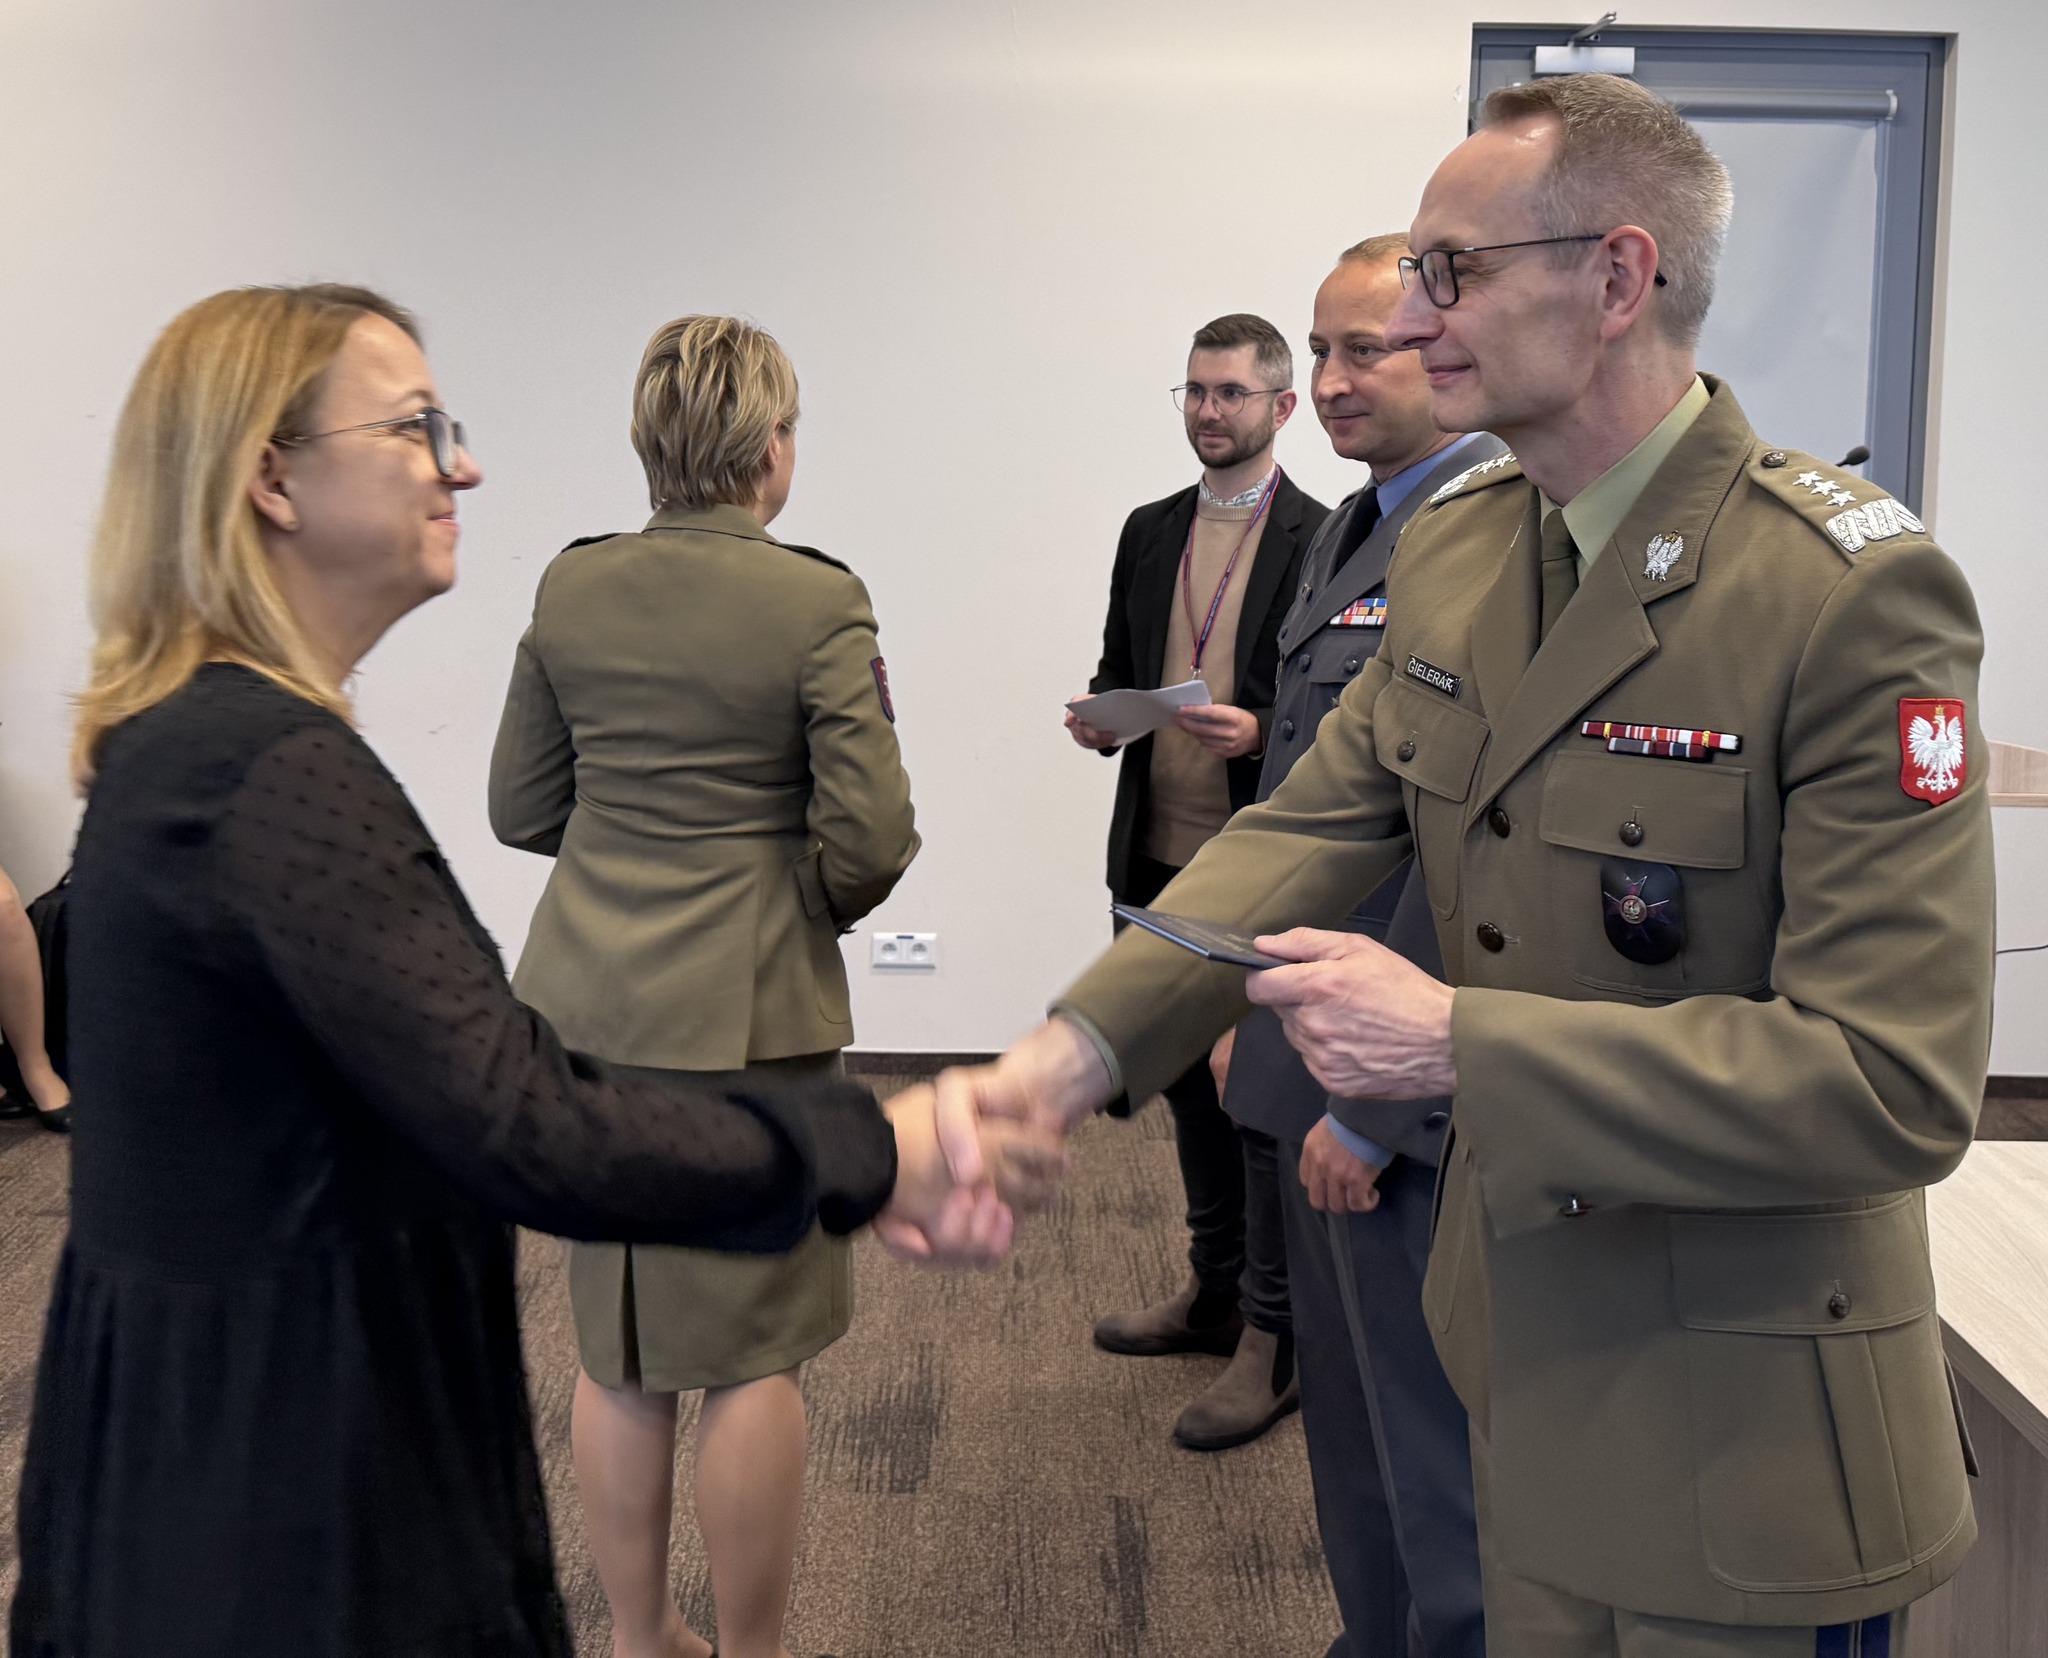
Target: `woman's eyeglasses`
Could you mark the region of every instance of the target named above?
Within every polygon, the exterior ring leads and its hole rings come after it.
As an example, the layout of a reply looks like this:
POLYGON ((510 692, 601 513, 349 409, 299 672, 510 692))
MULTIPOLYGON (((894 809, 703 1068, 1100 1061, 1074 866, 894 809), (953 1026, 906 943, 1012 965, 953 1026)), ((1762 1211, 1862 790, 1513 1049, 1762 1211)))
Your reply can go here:
POLYGON ((359 431, 385 430, 396 431, 419 430, 426 436, 438 472, 444 480, 456 477, 461 455, 467 448, 464 426, 439 408, 429 407, 409 415, 316 433, 293 436, 280 434, 272 440, 286 446, 297 446, 328 437, 359 431))

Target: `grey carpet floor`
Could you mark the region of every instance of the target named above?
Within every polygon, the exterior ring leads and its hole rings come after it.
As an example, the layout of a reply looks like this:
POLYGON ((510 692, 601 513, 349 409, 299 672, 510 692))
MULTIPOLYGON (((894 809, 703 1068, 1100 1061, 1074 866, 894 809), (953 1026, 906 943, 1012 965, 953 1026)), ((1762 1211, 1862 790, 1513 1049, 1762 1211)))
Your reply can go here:
MULTIPOLYGON (((1130 1124, 1095 1123, 1077 1139, 1074 1176, 1057 1212, 1030 1225, 1012 1262, 994 1273, 956 1279, 904 1267, 864 1239, 857 1249, 853 1331, 807 1370, 812 1450, 805 1521, 788 1632, 793 1653, 868 1658, 1073 1654, 1092 1658, 1320 1658, 1339 1627, 1319 1550, 1298 1416, 1255 1445, 1208 1457, 1179 1451, 1168 1439, 1174 1415, 1223 1363, 1209 1358, 1120 1359, 1094 1351, 1087 1336, 1094 1317, 1177 1289, 1186 1267, 1170 1121, 1157 1102, 1130 1124)), ((44 1301, 65 1218, 65 1142, 16 1123, 0 1123, 0 1600, 11 1593, 15 1559, 13 1503, 44 1301)), ((547 1474, 561 1580, 586 1658, 609 1655, 608 1618, 584 1539, 568 1460, 568 1410, 576 1365, 558 1244, 531 1236, 523 1240, 520 1283, 536 1429, 547 1474)), ((708 1583, 688 1502, 679 1505, 672 1569, 681 1604, 699 1629, 711 1629, 708 1583)), ((689 1489, 689 1411, 679 1464, 679 1490, 689 1489)))

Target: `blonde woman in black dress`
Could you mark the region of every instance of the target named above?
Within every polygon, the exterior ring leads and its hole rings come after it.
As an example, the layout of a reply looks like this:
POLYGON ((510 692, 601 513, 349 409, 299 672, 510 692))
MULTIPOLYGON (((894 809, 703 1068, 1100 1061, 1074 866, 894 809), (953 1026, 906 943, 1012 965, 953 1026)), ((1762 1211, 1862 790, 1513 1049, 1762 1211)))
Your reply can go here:
MULTIPOLYGON (((982 1262, 1005 1247, 1010 1215, 989 1187, 951 1184, 928 1100, 884 1118, 867 1095, 833 1078, 656 1089, 570 1051, 508 988, 494 950, 405 794, 352 728, 343 684, 387 627, 454 582, 457 497, 482 479, 441 404, 407 313, 364 290, 306 287, 217 294, 174 321, 148 357, 120 421, 92 570, 97 641, 75 752, 90 789, 71 895, 73 1212, 48 1315, 21 1491, 13 1658, 571 1658, 520 1370, 510 1220, 561 1234, 773 1252, 875 1219, 905 1251, 982 1262)), ((972 1123, 948 1121, 944 1146, 965 1182, 978 1172, 972 1123)))

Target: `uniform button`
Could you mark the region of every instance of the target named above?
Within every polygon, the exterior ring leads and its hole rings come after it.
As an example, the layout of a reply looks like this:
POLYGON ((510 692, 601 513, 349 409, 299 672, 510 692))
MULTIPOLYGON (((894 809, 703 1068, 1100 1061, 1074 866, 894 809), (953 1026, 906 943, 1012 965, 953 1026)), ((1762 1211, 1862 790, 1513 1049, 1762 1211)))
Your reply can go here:
POLYGON ((1300 590, 1300 594, 1301 598, 1305 599, 1309 598, 1312 592, 1312 587, 1305 583, 1300 590))
POLYGON ((1511 831, 1511 819, 1504 809, 1496 805, 1488 811, 1487 818, 1489 827, 1499 838, 1507 838, 1511 831))
POLYGON ((1283 740, 1291 740, 1295 733, 1295 722, 1290 719, 1282 720, 1280 731, 1283 740))
POLYGON ((1446 1125, 1450 1120, 1449 1112, 1437 1111, 1429 1114, 1424 1120, 1423 1127, 1433 1129, 1446 1125))
POLYGON ((1347 674, 1355 675, 1361 667, 1361 659, 1355 656, 1346 659, 1343 665, 1343 671, 1347 674))
POLYGON ((1591 1206, 1584 1203, 1577 1194, 1570 1194, 1558 1211, 1561 1216, 1567 1218, 1577 1218, 1591 1211, 1591 1206))
POLYGON ((1630 847, 1635 847, 1641 844, 1646 833, 1639 822, 1631 818, 1620 826, 1618 832, 1621 842, 1630 847))
POLYGON ((1405 762, 1413 759, 1417 747, 1412 740, 1404 739, 1398 746, 1396 752, 1398 759, 1405 762))
POLYGON ((1837 1319, 1845 1318, 1851 1309, 1851 1298, 1843 1291, 1837 1290, 1830 1296, 1827 1306, 1830 1315, 1837 1319))
POLYGON ((1476 937, 1481 946, 1490 952, 1500 952, 1505 946, 1505 936, 1497 926, 1490 922, 1483 922, 1476 929, 1476 937))
POLYGON ((1772 450, 1765 453, 1761 459, 1761 464, 1767 468, 1779 468, 1785 466, 1788 460, 1788 455, 1783 450, 1772 450))
POLYGON ((1298 666, 1304 673, 1312 667, 1312 652, 1304 651, 1297 659, 1298 666))

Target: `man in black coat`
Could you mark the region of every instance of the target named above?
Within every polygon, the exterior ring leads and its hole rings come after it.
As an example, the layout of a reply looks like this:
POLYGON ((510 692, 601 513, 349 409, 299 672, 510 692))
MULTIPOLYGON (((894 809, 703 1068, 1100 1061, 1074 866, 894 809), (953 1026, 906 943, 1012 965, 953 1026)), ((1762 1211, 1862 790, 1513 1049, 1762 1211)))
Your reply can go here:
MULTIPOLYGON (((1270 1010, 1255 1011, 1235 1031, 1224 1106, 1244 1130, 1274 1136, 1309 1454, 1326 1560, 1346 1626, 1330 1658, 1483 1658, 1484 1637, 1466 1417, 1438 1362, 1420 1298, 1448 1099, 1383 1106, 1369 1120, 1382 1145, 1346 1125, 1353 1103, 1333 1098, 1314 1081, 1270 1010)), ((1406 520, 1439 488, 1504 451, 1495 437, 1438 432, 1418 356, 1388 350, 1383 331, 1402 295, 1396 260, 1408 251, 1406 235, 1385 235, 1349 248, 1316 294, 1311 398, 1338 454, 1369 464, 1375 482, 1341 502, 1310 545, 1279 640, 1283 655, 1258 799, 1266 799, 1310 746, 1322 719, 1380 644, 1389 561, 1406 520)), ((1410 861, 1361 903, 1345 926, 1379 939, 1440 977, 1443 971, 1429 905, 1410 861)))
MULTIPOLYGON (((1195 333, 1184 386, 1174 389, 1203 472, 1199 483, 1130 514, 1115 560, 1102 657, 1089 690, 1150 689, 1202 679, 1211 701, 1180 710, 1174 724, 1125 747, 1109 837, 1108 884, 1117 901, 1146 905, 1235 811, 1255 798, 1272 715, 1280 623, 1293 596, 1303 551, 1328 510, 1299 490, 1273 461, 1274 438, 1295 407, 1291 352, 1279 331, 1260 317, 1238 314, 1220 318, 1195 333)), ((1177 1420, 1175 1438, 1190 1449, 1214 1450, 1256 1439, 1298 1403, 1273 1140, 1264 1134, 1241 1135, 1222 1111, 1208 1067, 1198 1064, 1167 1087, 1187 1202, 1192 1280, 1167 1302, 1100 1320, 1094 1340, 1108 1351, 1143 1355, 1202 1350, 1231 1356, 1232 1364, 1177 1420)), ((1117 738, 1069 713, 1067 724, 1077 743, 1106 754, 1117 752, 1117 738)))

